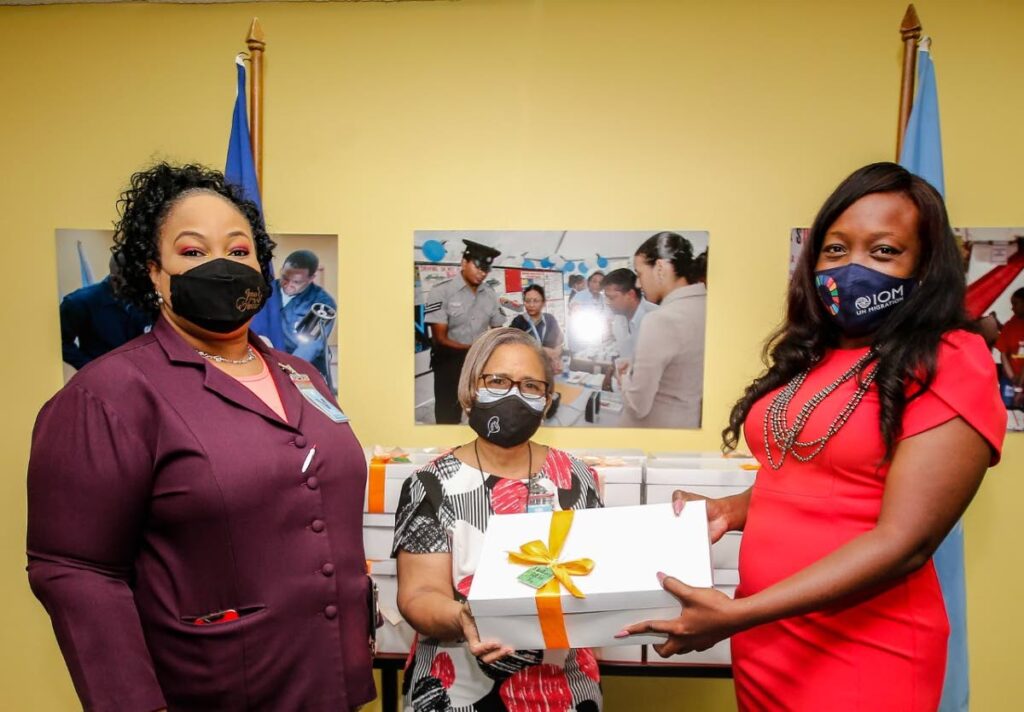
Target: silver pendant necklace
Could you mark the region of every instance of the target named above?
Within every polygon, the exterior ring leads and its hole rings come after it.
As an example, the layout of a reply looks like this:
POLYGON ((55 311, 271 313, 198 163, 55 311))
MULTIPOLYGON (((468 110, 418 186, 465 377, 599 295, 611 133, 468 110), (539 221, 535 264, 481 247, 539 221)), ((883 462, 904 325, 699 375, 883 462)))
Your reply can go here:
POLYGON ((811 397, 802 407, 791 426, 787 425, 789 407, 795 395, 804 383, 811 369, 807 369, 796 376, 771 400, 765 412, 763 422, 763 436, 769 466, 774 470, 780 470, 788 453, 801 462, 808 462, 821 452, 829 440, 837 434, 863 399, 877 375, 877 365, 859 381, 857 390, 832 421, 824 435, 810 440, 802 441, 798 439, 814 411, 822 402, 842 384, 858 376, 864 368, 875 356, 874 351, 868 351, 846 371, 811 397), (779 460, 775 460, 772 451, 773 445, 779 450, 779 460))
POLYGON ((199 349, 195 349, 196 353, 205 359, 218 363, 224 363, 234 365, 243 365, 251 362, 255 360, 256 354, 251 346, 247 346, 247 355, 241 359, 229 359, 225 357, 203 351, 199 349))

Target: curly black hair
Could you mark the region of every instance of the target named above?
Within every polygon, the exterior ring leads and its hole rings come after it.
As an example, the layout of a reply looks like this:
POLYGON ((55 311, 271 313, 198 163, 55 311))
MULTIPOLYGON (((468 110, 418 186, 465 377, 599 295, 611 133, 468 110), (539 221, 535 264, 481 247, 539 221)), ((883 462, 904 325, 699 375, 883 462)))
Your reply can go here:
POLYGON ((965 274, 942 197, 930 184, 895 163, 881 162, 864 166, 845 179, 825 202, 814 221, 789 287, 786 320, 766 342, 762 358, 769 367, 747 387, 731 411, 728 427, 723 431, 723 450, 728 451, 736 448, 746 419, 755 402, 820 361, 828 350, 838 346, 841 333, 835 321, 827 314, 814 284, 816 265, 827 232, 846 209, 865 196, 877 193, 905 194, 918 209, 918 233, 922 249, 916 277, 920 280, 904 307, 889 316, 873 336, 873 357, 860 374, 877 362, 876 382, 880 403, 880 430, 885 446, 885 460, 892 458, 906 404, 929 388, 935 376, 938 348, 945 333, 958 329, 977 331, 964 312, 965 274))
POLYGON ((162 161, 146 170, 135 173, 130 180, 130 187, 122 193, 118 201, 119 220, 115 224, 113 256, 122 267, 118 296, 154 317, 160 309, 149 273, 150 262, 160 265, 158 231, 171 208, 187 194, 198 191, 214 193, 228 200, 245 216, 251 227, 258 261, 263 275, 269 285, 271 278, 271 262, 275 244, 267 233, 262 215, 256 204, 245 197, 241 188, 227 182, 222 172, 195 164, 176 166, 162 161))

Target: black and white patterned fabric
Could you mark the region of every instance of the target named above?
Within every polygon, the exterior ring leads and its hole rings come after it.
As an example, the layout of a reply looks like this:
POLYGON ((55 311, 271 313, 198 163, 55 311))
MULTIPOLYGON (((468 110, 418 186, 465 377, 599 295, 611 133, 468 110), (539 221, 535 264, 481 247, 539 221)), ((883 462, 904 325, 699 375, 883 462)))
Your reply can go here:
MULTIPOLYGON (((406 712, 597 712, 603 707, 597 661, 589 649, 555 650, 524 650, 490 665, 479 662, 463 644, 426 638, 415 642, 406 671, 403 689, 406 712)), ((397 511, 393 552, 453 554, 452 583, 455 600, 464 600, 471 586, 488 521, 491 515, 526 512, 527 481, 487 475, 448 453, 417 472, 404 484, 397 511)), ((536 481, 553 494, 556 509, 580 509, 602 507, 593 470, 564 451, 550 449, 536 481)))

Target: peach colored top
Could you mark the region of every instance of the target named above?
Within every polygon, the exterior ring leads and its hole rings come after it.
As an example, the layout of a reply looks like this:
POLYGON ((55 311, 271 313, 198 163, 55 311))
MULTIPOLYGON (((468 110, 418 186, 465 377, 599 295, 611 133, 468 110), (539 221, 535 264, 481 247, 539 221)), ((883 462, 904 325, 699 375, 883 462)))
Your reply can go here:
POLYGON ((281 399, 271 373, 264 359, 257 352, 257 356, 260 360, 263 367, 260 373, 252 376, 234 376, 237 380, 251 391, 283 420, 287 421, 287 419, 281 399))

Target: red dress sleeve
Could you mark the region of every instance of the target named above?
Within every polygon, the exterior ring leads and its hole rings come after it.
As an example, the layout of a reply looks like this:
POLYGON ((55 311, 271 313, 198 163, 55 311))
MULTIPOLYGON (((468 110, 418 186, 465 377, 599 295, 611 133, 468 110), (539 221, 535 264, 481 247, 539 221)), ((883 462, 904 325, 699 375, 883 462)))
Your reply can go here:
POLYGON ((908 438, 959 417, 976 430, 988 443, 992 451, 991 466, 999 461, 1007 424, 1007 413, 1000 397, 995 363, 989 349, 980 335, 958 330, 945 335, 939 347, 935 377, 929 389, 908 403, 904 412, 900 439, 908 438))

